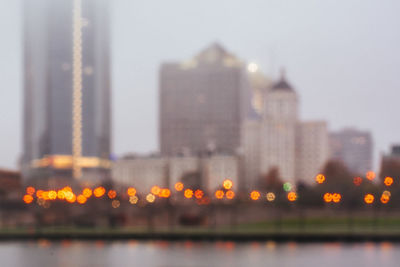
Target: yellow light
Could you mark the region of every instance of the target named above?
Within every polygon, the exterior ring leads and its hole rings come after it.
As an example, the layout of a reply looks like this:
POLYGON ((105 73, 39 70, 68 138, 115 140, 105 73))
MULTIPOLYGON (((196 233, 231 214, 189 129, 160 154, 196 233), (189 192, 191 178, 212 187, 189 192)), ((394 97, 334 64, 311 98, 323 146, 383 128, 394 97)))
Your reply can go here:
POLYGON ((137 196, 130 196, 129 201, 131 204, 136 204, 138 201, 139 200, 137 196))
POLYGON ((388 195, 386 196, 391 197, 391 192, 386 190, 383 192, 383 195, 388 195))
POLYGON ((61 200, 65 199, 65 191, 63 190, 58 190, 57 193, 57 198, 61 200))
POLYGON ((147 202, 152 203, 154 202, 156 198, 155 195, 151 194, 150 192, 146 197, 147 202))
POLYGON ((266 194, 266 197, 267 201, 271 202, 275 200, 276 197, 274 193, 272 192, 270 192, 266 194))
POLYGON ((51 190, 50 192, 49 190, 48 196, 50 200, 55 200, 57 197, 57 192, 53 190, 51 190))
POLYGON ((227 179, 223 181, 223 185, 224 189, 229 190, 233 187, 233 182, 231 180, 227 179))

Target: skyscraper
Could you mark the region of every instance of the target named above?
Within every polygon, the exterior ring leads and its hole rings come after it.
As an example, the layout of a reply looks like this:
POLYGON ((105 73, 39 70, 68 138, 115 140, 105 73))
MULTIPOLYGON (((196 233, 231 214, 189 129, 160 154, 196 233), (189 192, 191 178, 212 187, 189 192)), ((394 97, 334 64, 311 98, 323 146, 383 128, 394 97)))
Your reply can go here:
POLYGON ((162 65, 160 73, 160 122, 159 131, 161 151, 162 155, 174 155, 182 153, 197 154, 212 150, 220 153, 235 154, 240 144, 241 123, 249 107, 250 101, 249 83, 245 66, 242 62, 218 44, 212 44, 192 59, 182 63, 166 63, 162 65))
POLYGON ((22 168, 24 178, 38 182, 45 182, 43 178, 83 178, 95 182, 108 176, 110 148, 110 92, 109 31, 108 0, 25 0, 24 5, 24 124, 22 168))
POLYGON ((296 92, 292 88, 286 80, 283 72, 281 79, 276 83, 272 87, 267 94, 265 100, 265 105, 263 117, 261 124, 260 161, 260 170, 261 174, 267 174, 272 168, 277 167, 282 178, 287 181, 295 182, 295 143, 296 127, 298 120, 298 100, 296 92))

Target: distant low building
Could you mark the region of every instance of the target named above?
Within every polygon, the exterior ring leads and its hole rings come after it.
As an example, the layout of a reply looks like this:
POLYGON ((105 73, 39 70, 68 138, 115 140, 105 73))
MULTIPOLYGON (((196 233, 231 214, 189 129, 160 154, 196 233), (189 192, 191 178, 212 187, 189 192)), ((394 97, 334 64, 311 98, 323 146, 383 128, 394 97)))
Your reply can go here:
POLYGON ((13 198, 17 196, 20 197, 20 194, 19 194, 22 189, 21 180, 21 176, 20 172, 11 170, 0 169, 0 199, 6 199, 13 198))
POLYGON ((395 178, 396 177, 400 177, 400 145, 395 145, 391 147, 391 152, 388 154, 382 156, 380 170, 380 178, 384 178, 388 176, 395 178))
POLYGON ((151 156, 147 157, 141 156, 123 158, 118 160, 113 164, 112 173, 113 180, 116 185, 124 187, 133 186, 140 192, 149 192, 152 186, 156 185, 160 187, 164 187, 173 189, 176 182, 182 182, 188 186, 200 187, 207 191, 211 192, 222 185, 222 182, 226 179, 232 180, 235 185, 238 184, 239 170, 239 161, 235 156, 215 155, 204 157, 167 157, 151 156), (192 179, 197 179, 194 186, 192 179))
POLYGON ((355 129, 349 128, 339 131, 330 133, 329 139, 330 145, 330 158, 336 160, 342 161, 349 169, 351 171, 358 174, 364 174, 368 171, 372 169, 373 157, 373 142, 371 133, 367 131, 362 131, 355 129))

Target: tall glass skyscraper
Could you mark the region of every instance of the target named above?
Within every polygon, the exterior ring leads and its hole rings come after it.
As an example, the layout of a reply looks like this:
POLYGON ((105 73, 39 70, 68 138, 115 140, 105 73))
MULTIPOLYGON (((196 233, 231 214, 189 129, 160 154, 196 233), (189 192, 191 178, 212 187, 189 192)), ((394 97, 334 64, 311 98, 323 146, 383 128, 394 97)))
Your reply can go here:
POLYGON ((23 175, 26 180, 39 182, 55 178, 69 179, 73 177, 85 181, 97 182, 107 178, 109 174, 110 162, 110 99, 111 95, 110 88, 109 29, 109 0, 24 0, 24 9, 24 127, 22 169, 23 175))

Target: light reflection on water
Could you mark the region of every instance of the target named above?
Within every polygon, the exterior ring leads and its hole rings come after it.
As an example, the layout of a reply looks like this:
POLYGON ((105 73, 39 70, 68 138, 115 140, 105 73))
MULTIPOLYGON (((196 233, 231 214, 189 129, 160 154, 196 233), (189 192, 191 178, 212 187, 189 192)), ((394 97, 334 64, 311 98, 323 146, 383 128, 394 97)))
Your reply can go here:
POLYGON ((200 242, 138 241, 134 240, 128 241, 66 241, 54 242, 47 240, 26 242, 0 242, 0 266, 58 266, 62 267, 73 266, 145 266, 168 267, 191 266, 271 266, 294 266, 298 267, 307 266, 335 267, 352 266, 377 266, 381 267, 388 266, 398 266, 400 262, 400 244, 385 242, 379 243, 313 243, 309 244, 292 242, 284 243, 277 243, 272 241, 240 243, 230 242, 200 242))

